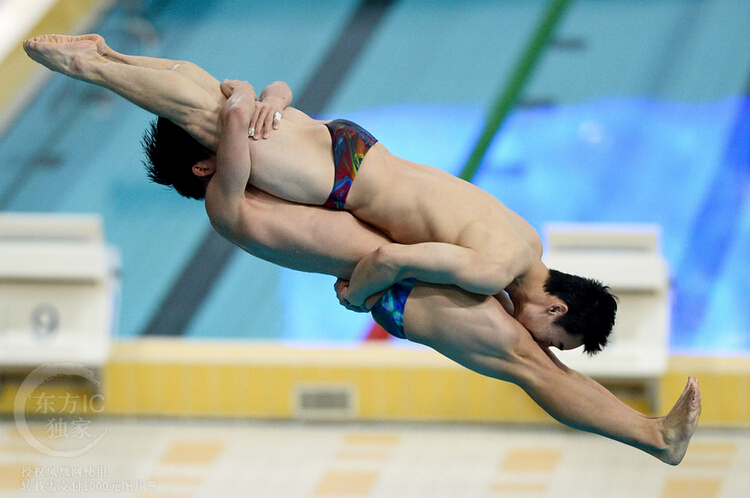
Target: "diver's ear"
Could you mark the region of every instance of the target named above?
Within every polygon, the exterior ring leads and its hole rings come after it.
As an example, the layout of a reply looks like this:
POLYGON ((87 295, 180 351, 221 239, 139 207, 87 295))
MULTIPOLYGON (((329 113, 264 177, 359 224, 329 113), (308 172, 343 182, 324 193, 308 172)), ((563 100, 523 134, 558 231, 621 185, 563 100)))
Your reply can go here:
POLYGON ((559 302, 548 307, 547 311, 549 314, 556 315, 563 315, 567 313, 568 309, 567 305, 563 302, 559 302))
POLYGON ((209 159, 205 159, 193 165, 192 170, 193 174, 198 177, 205 177, 213 175, 215 173, 216 169, 214 161, 209 159))

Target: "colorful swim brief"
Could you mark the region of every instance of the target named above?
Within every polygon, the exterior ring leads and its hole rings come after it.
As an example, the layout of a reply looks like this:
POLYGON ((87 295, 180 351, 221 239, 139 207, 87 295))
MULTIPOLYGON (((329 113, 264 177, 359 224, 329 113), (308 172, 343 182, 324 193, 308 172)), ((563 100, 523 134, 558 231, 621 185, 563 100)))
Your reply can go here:
POLYGON ((335 170, 333 190, 324 206, 341 210, 344 206, 355 175, 359 168, 363 159, 368 151, 377 141, 370 133, 355 123, 339 119, 326 124, 331 136, 335 170))
POLYGON ((389 333, 398 338, 405 339, 404 328, 404 310, 407 299, 416 282, 415 278, 409 278, 396 283, 385 293, 371 310, 372 316, 376 323, 389 333))

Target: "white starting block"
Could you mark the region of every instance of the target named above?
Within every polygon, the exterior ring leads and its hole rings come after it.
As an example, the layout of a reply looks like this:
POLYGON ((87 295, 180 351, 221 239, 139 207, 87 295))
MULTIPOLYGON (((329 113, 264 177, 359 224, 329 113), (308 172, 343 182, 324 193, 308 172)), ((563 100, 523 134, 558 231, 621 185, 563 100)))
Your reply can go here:
POLYGON ((111 339, 118 323, 120 284, 120 267, 118 251, 104 243, 101 220, 94 215, 64 215, 4 213, 0 217, 0 367, 31 367, 50 362, 76 362, 92 368, 101 368, 109 359, 111 339))
POLYGON ((666 371, 668 362, 668 336, 670 325, 669 277, 668 268, 660 250, 660 228, 654 225, 551 224, 544 228, 546 244, 544 261, 549 268, 602 281, 619 299, 616 323, 606 348, 591 358, 580 349, 555 353, 566 365, 588 376, 602 379, 655 381, 666 371))

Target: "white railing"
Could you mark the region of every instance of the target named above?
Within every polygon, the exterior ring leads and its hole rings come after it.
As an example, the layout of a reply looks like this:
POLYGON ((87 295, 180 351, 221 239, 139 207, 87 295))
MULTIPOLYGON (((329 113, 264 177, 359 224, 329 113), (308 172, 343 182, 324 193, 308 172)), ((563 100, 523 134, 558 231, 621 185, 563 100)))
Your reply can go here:
POLYGON ((550 224, 544 228, 545 249, 544 260, 549 268, 603 281, 619 299, 616 323, 608 345, 603 351, 592 357, 583 354, 581 349, 555 353, 567 366, 595 378, 645 381, 650 390, 654 390, 657 380, 667 371, 670 321, 670 283, 668 266, 661 252, 659 227, 652 225, 550 224))
POLYGON ((104 243, 100 218, 92 215, 64 215, 4 213, 0 217, 0 367, 25 367, 59 361, 76 362, 93 367, 101 367, 109 360, 111 337, 117 328, 120 296, 120 271, 119 252, 104 243))

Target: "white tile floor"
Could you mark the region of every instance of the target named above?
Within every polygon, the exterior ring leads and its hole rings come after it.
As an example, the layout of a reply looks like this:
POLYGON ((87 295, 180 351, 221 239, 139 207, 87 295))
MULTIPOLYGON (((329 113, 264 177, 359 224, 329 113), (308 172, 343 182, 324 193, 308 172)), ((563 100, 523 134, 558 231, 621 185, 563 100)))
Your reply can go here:
POLYGON ((19 433, 14 419, 0 421, 0 497, 105 497, 144 498, 263 497, 284 498, 327 497, 498 498, 570 498, 747 498, 750 494, 750 451, 748 430, 709 431, 699 430, 682 465, 671 468, 637 451, 605 439, 564 429, 483 425, 323 423, 153 419, 128 419, 96 420, 87 430, 91 436, 104 435, 90 450, 78 456, 50 456, 49 448, 70 453, 83 446, 69 434, 69 445, 63 450, 44 440, 44 432, 51 434, 49 427, 31 425, 34 437, 45 444, 39 452, 19 433))

